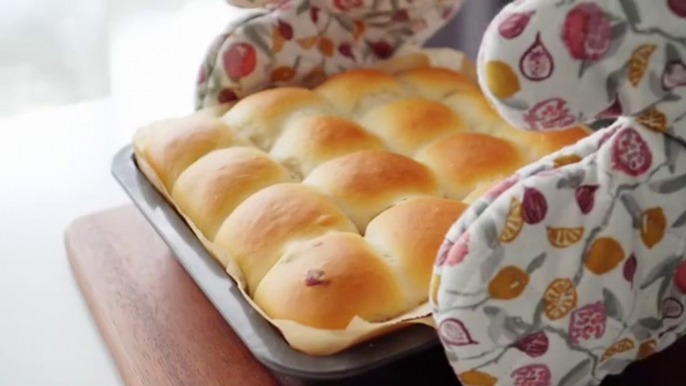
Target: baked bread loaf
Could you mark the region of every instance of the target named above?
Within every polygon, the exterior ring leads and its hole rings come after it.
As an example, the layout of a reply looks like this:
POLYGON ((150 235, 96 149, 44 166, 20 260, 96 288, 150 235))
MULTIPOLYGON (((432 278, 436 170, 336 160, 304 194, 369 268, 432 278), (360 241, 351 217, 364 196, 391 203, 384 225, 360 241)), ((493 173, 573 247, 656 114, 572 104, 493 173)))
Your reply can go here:
POLYGON ((292 87, 260 91, 231 105, 214 107, 188 117, 148 126, 138 131, 133 141, 138 166, 186 219, 217 260, 235 277, 248 297, 267 317, 326 331, 344 331, 355 318, 376 324, 398 318, 427 302, 433 263, 445 234, 467 206, 464 199, 515 170, 588 134, 584 127, 549 133, 525 133, 509 127, 492 109, 471 77, 449 68, 423 66, 392 72, 370 68, 346 71, 311 89, 292 87))

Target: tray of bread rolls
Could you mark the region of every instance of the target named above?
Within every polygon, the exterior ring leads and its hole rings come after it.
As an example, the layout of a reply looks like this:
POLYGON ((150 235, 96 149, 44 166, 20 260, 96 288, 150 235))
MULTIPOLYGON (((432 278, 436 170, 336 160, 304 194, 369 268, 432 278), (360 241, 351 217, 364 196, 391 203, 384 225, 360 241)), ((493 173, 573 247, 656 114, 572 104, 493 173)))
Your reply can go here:
POLYGON ((522 132, 508 125, 489 104, 480 90, 471 62, 460 52, 449 49, 429 49, 369 67, 345 70, 314 85, 286 86, 259 91, 232 103, 204 108, 189 115, 156 122, 137 130, 130 144, 115 156, 111 172, 206 295, 257 358, 285 380, 336 381, 352 378, 433 353, 447 372, 431 316, 430 302, 433 265, 446 232, 472 201, 492 185, 522 167, 589 134, 585 126, 547 133, 522 132))

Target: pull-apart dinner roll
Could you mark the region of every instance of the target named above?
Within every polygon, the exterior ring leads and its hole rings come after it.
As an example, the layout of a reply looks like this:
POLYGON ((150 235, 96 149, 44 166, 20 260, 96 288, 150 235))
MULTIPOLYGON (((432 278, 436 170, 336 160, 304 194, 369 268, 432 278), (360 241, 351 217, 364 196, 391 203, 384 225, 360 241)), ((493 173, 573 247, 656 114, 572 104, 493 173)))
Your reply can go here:
POLYGON ((324 329, 344 329, 355 316, 371 322, 379 322, 393 318, 408 309, 408 303, 398 278, 393 269, 385 259, 371 248, 359 234, 334 232, 290 246, 282 257, 271 269, 260 283, 255 292, 254 299, 271 318, 292 320, 301 324, 324 329))
POLYGON ((377 106, 371 110, 361 119, 361 123, 366 129, 380 137, 389 150, 411 157, 415 154, 418 148, 430 142, 446 136, 450 134, 467 130, 469 126, 455 112, 443 103, 423 98, 414 97, 401 99, 377 106))
MULTIPOLYGON (((428 311, 427 301, 437 287, 430 288, 433 266, 446 233, 472 201, 493 184, 527 164, 589 135, 585 128, 542 133, 525 132, 510 127, 492 108, 472 76, 436 66, 435 60, 413 58, 390 65, 392 72, 382 67, 349 70, 330 77, 311 89, 292 86, 258 91, 226 107, 209 108, 185 118, 167 121, 138 130, 133 143, 142 170, 192 225, 193 230, 231 277, 237 280, 254 305, 270 318, 289 321, 274 325, 342 331, 357 317, 371 323, 423 319, 428 311)), ((279 327, 288 341, 300 347, 311 346, 304 334, 279 327)), ((317 332, 311 339, 321 339, 323 331, 317 332)))
POLYGON ((385 211, 371 221, 366 230, 364 237, 371 245, 396 267, 397 273, 402 280, 407 296, 412 306, 417 306, 427 300, 433 265, 442 242, 451 225, 461 216, 467 205, 461 202, 435 197, 419 197, 399 204, 385 211))
POLYGON ((207 153, 215 149, 245 145, 249 143, 244 140, 219 119, 205 115, 197 114, 185 118, 163 121, 146 127, 136 132, 134 140, 137 155, 144 159, 167 190, 171 191, 176 179, 188 166, 207 153))
POLYGON ((493 133, 493 135, 499 137, 507 139, 517 144, 520 148, 524 150, 528 156, 526 162, 532 162, 546 155, 554 152, 572 143, 575 143, 590 134, 590 129, 582 126, 575 127, 564 130, 555 130, 543 132, 536 132, 521 130, 504 123, 497 129, 493 133))
POLYGON ((325 99, 318 94, 308 89, 291 87, 285 87, 265 90, 259 93, 250 95, 242 99, 221 118, 235 131, 249 140, 262 150, 268 151, 281 132, 283 125, 287 123, 288 119, 298 116, 321 113, 334 113, 333 108, 325 99))
POLYGON ((262 188, 281 182, 294 181, 287 170, 269 158, 267 154, 253 147, 234 147, 211 151, 190 166, 180 175, 173 189, 171 196, 176 202, 180 210, 193 220, 196 225, 206 238, 212 240, 218 228, 227 216, 245 199, 262 188))
POLYGON ((506 140, 479 133, 458 133, 435 142, 423 148, 418 154, 416 159, 430 167, 436 174, 440 182, 441 188, 449 199, 460 200, 464 198, 481 183, 495 180, 510 175, 520 167, 524 159, 518 148, 506 140))
POLYGON ((371 219, 383 211, 399 202, 412 197, 432 195, 440 195, 438 185, 432 172, 425 166, 405 156, 387 151, 371 150, 366 150, 335 158, 319 166, 302 182, 306 185, 313 186, 332 198, 348 216, 362 233, 371 219))
POLYGON ((380 104, 403 97, 407 95, 405 88, 397 81, 395 77, 383 71, 376 69, 360 69, 351 70, 332 76, 322 84, 315 88, 315 92, 322 95, 334 105, 340 113, 350 117, 362 115, 370 109, 380 104))
POLYGON ((293 119, 287 124, 271 150, 270 155, 279 162, 298 173, 304 178, 315 168, 322 163, 336 157, 361 150, 374 149, 383 149, 382 142, 375 136, 353 121, 342 117, 326 115, 311 115, 293 119))
POLYGON ((286 247, 291 243, 309 239, 330 231, 357 232, 356 227, 330 199, 315 189, 298 183, 286 183, 271 186, 257 192, 241 203, 228 217, 218 231, 214 241, 218 249, 234 261, 246 279, 248 292, 252 294, 264 276, 283 253, 286 247))
POLYGON ((486 134, 490 133, 501 126, 503 121, 496 110, 491 106, 489 102, 479 90, 464 90, 453 93, 442 101, 453 109, 468 122, 472 131, 486 134))
POLYGON ((427 68, 421 68, 404 71, 398 74, 397 79, 404 85, 411 90, 412 94, 424 98, 435 100, 443 100, 453 93, 466 91, 469 92, 480 92, 478 84, 471 79, 464 75, 444 68, 429 67, 427 68))

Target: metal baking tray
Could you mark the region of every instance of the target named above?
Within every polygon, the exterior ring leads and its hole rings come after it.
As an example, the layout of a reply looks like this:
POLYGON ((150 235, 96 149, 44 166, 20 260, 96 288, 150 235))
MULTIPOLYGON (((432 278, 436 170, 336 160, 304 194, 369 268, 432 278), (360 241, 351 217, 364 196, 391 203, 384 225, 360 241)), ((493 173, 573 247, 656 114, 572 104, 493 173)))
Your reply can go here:
POLYGON ((139 210, 165 242, 188 273, 256 358, 284 385, 330 385, 391 384, 397 382, 404 384, 460 385, 446 359, 434 328, 423 325, 417 325, 402 329, 358 345, 334 355, 321 357, 308 355, 291 348, 283 338, 279 331, 264 319, 243 297, 235 283, 206 250, 185 221, 139 170, 134 157, 133 149, 130 144, 116 153, 111 165, 112 174, 139 210))

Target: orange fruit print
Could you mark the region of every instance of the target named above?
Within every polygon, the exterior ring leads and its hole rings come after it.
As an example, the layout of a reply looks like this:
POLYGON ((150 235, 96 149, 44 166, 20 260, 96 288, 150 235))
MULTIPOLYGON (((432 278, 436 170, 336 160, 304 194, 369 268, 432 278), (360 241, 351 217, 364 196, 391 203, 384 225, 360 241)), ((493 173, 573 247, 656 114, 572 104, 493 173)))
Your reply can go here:
POLYGON ((639 348, 636 359, 639 360, 644 359, 648 357, 656 352, 657 345, 657 341, 655 339, 651 339, 651 340, 643 342, 639 347, 639 348))
POLYGON ((639 115, 637 119, 641 124, 654 131, 662 132, 666 129, 667 123, 667 118, 665 114, 653 106, 648 109, 639 115))
POLYGON ((501 242, 506 243, 511 242, 517 238, 520 233, 522 229, 524 224, 521 211, 522 207, 521 203, 517 198, 513 197, 511 199, 509 211, 504 228, 502 230, 499 239, 501 242))
POLYGON ((663 209, 659 207, 657 207, 646 210, 641 217, 641 224, 640 235, 644 244, 650 249, 662 240, 665 234, 666 226, 666 218, 663 209))
POLYGON ((461 382, 464 386, 495 386, 498 380, 494 377, 487 373, 481 371, 475 370, 471 370, 459 374, 458 377, 461 382))
POLYGON ((628 79, 633 87, 637 87, 639 83, 643 78, 648 66, 651 55, 654 53, 657 47, 653 44, 647 44, 639 46, 635 49, 630 59, 629 64, 628 79))
POLYGON ((605 352, 601 357, 601 361, 604 361, 617 354, 625 352, 630 350, 635 347, 634 341, 628 338, 623 338, 615 343, 609 348, 605 352))
POLYGON ((577 303, 577 292, 575 287, 571 280, 566 278, 557 278, 547 288, 544 293, 544 314, 551 320, 557 320, 566 316, 570 311, 576 307, 577 303))
POLYGON ((547 229, 548 239, 552 246, 559 248, 563 248, 568 247, 580 241, 584 233, 584 227, 572 228, 556 228, 548 227, 547 229))
POLYGON ((618 241, 611 237, 602 237, 595 240, 586 254, 584 263, 586 268, 593 273, 597 275, 602 275, 611 271, 619 265, 624 260, 625 256, 624 250, 618 241))
POLYGON ((492 298, 502 300, 510 300, 515 298, 522 294, 529 282, 529 276, 526 272, 519 268, 514 266, 508 266, 501 269, 489 283, 488 290, 492 298))

